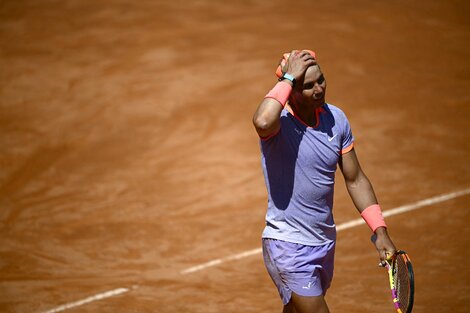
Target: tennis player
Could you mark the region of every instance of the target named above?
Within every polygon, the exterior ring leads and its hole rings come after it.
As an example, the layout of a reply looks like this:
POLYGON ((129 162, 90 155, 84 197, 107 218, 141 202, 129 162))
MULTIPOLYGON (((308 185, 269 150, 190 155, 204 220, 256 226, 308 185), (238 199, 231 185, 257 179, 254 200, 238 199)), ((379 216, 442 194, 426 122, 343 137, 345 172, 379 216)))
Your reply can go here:
POLYGON ((277 70, 279 81, 260 103, 253 117, 253 122, 260 139, 262 166, 268 193, 268 204, 265 229, 262 236, 263 254, 266 267, 278 290, 284 306, 282 312, 313 313, 329 312, 324 296, 331 283, 333 272, 336 234, 336 229, 332 213, 335 171, 339 164, 349 193, 355 206, 371 229, 381 262, 397 251, 387 232, 386 226, 371 183, 362 170, 354 149, 354 140, 347 117, 338 107, 325 102, 326 81, 313 51, 307 50, 299 51, 295 50, 283 57, 277 70))

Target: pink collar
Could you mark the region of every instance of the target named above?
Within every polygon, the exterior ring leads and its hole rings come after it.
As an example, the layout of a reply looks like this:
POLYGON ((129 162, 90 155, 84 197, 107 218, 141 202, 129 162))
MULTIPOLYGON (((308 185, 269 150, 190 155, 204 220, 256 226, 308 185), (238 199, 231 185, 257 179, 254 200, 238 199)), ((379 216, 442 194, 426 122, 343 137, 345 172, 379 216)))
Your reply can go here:
MULTIPOLYGON (((319 126, 320 120, 320 113, 324 113, 325 111, 325 110, 322 105, 322 107, 318 108, 315 109, 316 124, 313 127, 313 128, 317 128, 319 126)), ((307 125, 301 118, 296 115, 290 105, 289 104, 286 108, 291 114, 303 124, 307 127, 312 127, 312 126, 307 125)))

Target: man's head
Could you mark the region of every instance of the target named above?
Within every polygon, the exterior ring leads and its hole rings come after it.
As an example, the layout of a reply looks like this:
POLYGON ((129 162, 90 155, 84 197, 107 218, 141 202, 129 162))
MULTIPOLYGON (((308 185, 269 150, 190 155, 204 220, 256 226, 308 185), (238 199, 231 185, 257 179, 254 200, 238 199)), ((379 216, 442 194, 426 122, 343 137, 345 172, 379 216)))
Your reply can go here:
MULTIPOLYGON (((317 60, 315 52, 310 50, 302 50, 308 52, 317 62, 315 65, 308 67, 302 81, 296 82, 296 86, 293 91, 289 100, 290 103, 296 106, 305 105, 316 108, 320 107, 325 103, 326 85, 326 81, 317 60)), ((276 75, 281 78, 283 72, 286 68, 286 63, 291 53, 285 53, 282 58, 276 71, 276 75)))

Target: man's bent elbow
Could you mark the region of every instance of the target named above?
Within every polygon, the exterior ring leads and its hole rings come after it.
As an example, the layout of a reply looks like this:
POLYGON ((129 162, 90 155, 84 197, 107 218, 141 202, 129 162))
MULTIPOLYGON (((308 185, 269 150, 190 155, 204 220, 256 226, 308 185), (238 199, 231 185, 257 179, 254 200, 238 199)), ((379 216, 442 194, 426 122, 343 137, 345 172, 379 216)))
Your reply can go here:
POLYGON ((277 131, 278 125, 277 127, 276 123, 270 122, 265 119, 261 117, 256 117, 256 115, 253 119, 253 124, 258 134, 261 138, 269 137, 272 134, 277 131))
POLYGON ((271 126, 269 122, 264 118, 260 116, 254 116, 253 119, 253 124, 257 131, 264 131, 269 130, 269 129, 271 126))

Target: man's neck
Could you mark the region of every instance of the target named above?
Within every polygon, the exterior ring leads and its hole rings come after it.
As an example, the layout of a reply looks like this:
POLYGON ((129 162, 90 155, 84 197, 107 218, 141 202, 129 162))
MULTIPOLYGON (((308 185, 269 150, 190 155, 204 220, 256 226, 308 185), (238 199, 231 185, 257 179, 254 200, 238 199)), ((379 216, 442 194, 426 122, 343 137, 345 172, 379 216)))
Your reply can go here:
MULTIPOLYGON (((316 106, 302 105, 289 104, 289 105, 295 116, 296 116, 301 120, 307 125, 311 127, 314 127, 317 123, 317 119, 316 112, 315 112, 317 108, 316 106)), ((318 108, 321 107, 320 105, 318 108)))

